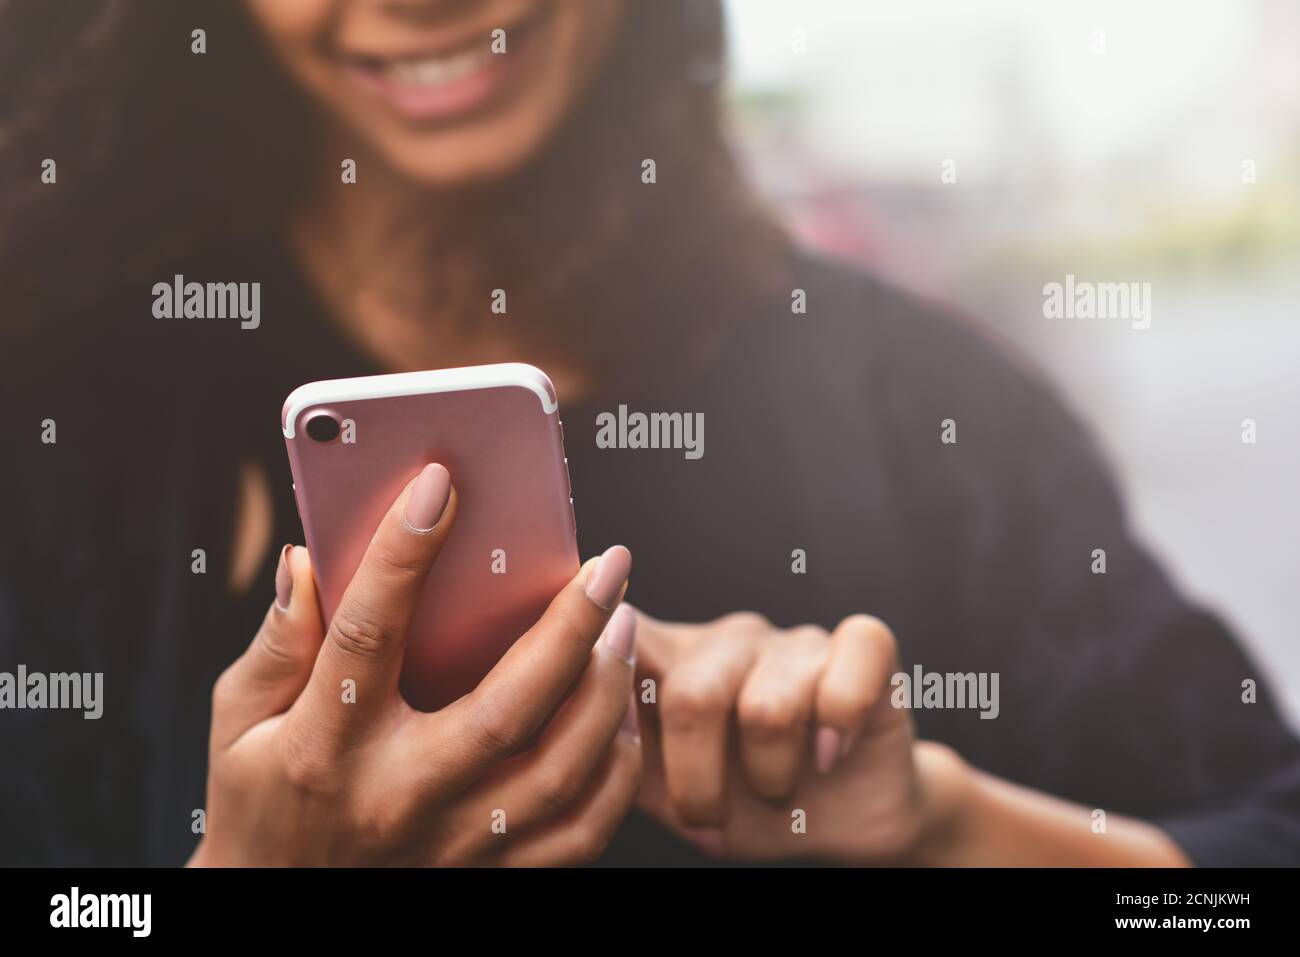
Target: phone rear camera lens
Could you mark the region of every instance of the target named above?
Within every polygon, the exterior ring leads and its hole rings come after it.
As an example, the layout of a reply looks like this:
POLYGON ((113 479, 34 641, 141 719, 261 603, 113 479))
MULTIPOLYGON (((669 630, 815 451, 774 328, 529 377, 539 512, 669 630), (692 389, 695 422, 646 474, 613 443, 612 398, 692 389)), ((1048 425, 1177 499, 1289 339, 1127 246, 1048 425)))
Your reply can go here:
POLYGON ((305 430, 310 438, 321 443, 328 443, 333 441, 340 435, 341 427, 339 420, 329 413, 317 413, 306 419, 305 430))

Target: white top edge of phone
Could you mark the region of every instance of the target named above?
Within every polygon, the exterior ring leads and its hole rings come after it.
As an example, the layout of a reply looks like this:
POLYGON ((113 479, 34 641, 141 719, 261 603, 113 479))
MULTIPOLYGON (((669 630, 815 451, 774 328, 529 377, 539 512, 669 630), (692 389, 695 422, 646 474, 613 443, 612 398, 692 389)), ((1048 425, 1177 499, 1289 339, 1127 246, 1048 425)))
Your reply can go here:
POLYGON ((285 437, 292 439, 298 415, 305 409, 317 405, 397 396, 513 386, 529 389, 537 395, 546 414, 557 412, 558 404, 552 383, 543 371, 525 363, 499 363, 487 365, 318 381, 299 386, 286 398, 282 411, 282 430, 285 437))

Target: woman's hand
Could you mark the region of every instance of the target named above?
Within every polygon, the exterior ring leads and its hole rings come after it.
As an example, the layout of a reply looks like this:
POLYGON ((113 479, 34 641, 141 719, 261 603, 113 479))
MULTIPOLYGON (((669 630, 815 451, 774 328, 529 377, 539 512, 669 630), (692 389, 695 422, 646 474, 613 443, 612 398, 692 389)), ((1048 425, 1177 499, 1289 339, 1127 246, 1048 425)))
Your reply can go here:
POLYGON ((900 862, 919 858, 927 843, 944 828, 963 782, 962 763, 943 746, 916 742, 909 712, 890 705, 890 679, 899 670, 895 638, 881 621, 864 615, 847 618, 830 634, 812 625, 781 631, 754 613, 737 613, 703 625, 663 623, 638 612, 640 706, 647 764, 638 806, 710 854, 743 859, 816 859, 866 863, 900 862), (654 680, 656 704, 645 703, 645 678, 654 680))
POLYGON ((892 676, 899 671, 895 640, 885 624, 866 615, 847 618, 829 635, 811 625, 782 632, 755 614, 734 614, 704 625, 666 624, 637 613, 646 774, 637 805, 711 855, 747 859, 816 859, 843 863, 1008 866, 1187 866, 1187 857, 1161 828, 1113 813, 1101 833, 1094 828, 1094 811, 974 770, 946 745, 916 740, 909 712, 891 704, 892 676), (657 704, 645 703, 644 680, 654 679, 657 704))
POLYGON ((613 613, 626 587, 631 555, 620 545, 582 567, 533 628, 517 641, 475 691, 436 713, 418 713, 404 703, 398 689, 406 632, 424 581, 454 521, 457 497, 445 468, 431 464, 404 491, 385 516, 328 629, 322 632, 307 549, 287 548, 277 575, 277 599, 249 648, 220 678, 214 690, 205 836, 190 863, 203 865, 472 864, 562 864, 586 861, 599 854, 629 809, 641 777, 641 752, 630 702, 635 620, 630 608, 613 613))

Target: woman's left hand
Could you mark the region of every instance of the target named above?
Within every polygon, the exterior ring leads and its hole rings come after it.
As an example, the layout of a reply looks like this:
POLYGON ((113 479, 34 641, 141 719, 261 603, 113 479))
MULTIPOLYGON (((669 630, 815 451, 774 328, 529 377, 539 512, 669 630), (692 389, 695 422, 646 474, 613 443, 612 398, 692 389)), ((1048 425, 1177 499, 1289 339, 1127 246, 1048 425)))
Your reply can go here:
POLYGON ((638 611, 638 685, 646 771, 637 806, 712 856, 749 860, 804 858, 856 863, 902 863, 923 860, 928 843, 942 830, 961 783, 963 762, 945 746, 916 741, 910 713, 891 704, 891 678, 899 669, 895 638, 882 621, 862 614, 845 619, 830 633, 812 625, 780 630, 755 613, 736 613, 706 624, 662 623, 638 611))

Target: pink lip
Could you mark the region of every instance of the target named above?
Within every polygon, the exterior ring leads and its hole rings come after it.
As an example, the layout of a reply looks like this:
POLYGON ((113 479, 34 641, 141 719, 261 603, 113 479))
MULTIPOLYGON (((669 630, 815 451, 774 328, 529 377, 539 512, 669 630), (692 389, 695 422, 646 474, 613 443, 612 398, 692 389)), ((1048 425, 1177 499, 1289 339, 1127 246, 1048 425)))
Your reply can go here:
POLYGON ((370 93, 380 98, 401 115, 411 120, 426 121, 452 118, 473 112, 491 100, 504 85, 512 72, 515 58, 508 54, 490 55, 481 67, 464 76, 444 83, 429 85, 402 83, 381 72, 358 66, 349 66, 349 74, 370 93))
POLYGON ((490 53, 482 65, 469 74, 445 83, 426 85, 399 82, 372 64, 363 62, 347 64, 347 72, 367 93, 382 101, 398 114, 412 121, 425 122, 452 120, 473 114, 494 100, 520 71, 520 60, 530 55, 534 46, 540 23, 534 18, 512 27, 508 33, 508 53, 490 53))

